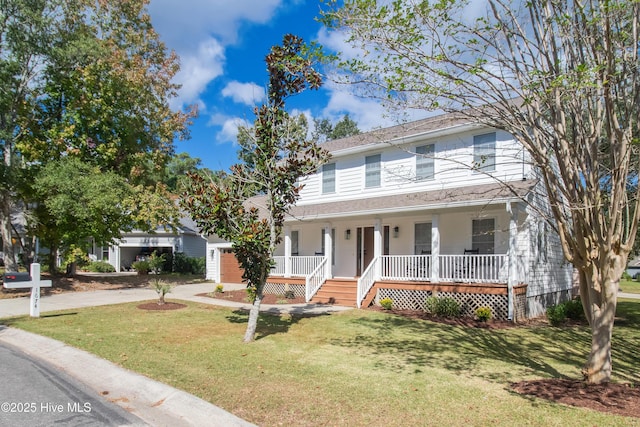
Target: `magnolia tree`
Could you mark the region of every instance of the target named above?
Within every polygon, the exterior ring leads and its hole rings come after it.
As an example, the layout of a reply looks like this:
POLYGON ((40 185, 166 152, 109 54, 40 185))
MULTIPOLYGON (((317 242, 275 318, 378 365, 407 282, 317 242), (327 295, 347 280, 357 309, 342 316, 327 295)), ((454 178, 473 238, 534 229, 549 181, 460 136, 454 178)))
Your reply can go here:
POLYGON ((612 375, 611 344, 619 281, 634 243, 640 214, 638 192, 638 120, 640 109, 640 72, 638 59, 640 31, 640 4, 636 1, 612 0, 589 0, 582 2, 564 0, 463 2, 455 0, 378 2, 373 0, 346 0, 342 6, 331 0, 322 19, 331 28, 344 31, 347 39, 362 54, 356 57, 342 56, 342 67, 350 72, 346 77, 362 86, 371 95, 394 101, 405 107, 432 110, 457 111, 475 121, 509 132, 527 149, 549 196, 550 218, 560 237, 565 257, 579 272, 580 295, 591 330, 591 350, 583 370, 586 380, 591 383, 608 382, 612 375))
POLYGON ((300 187, 297 182, 300 178, 313 172, 328 158, 328 154, 314 142, 300 136, 284 108, 286 99, 307 89, 318 89, 321 84, 320 74, 313 68, 313 52, 296 36, 286 35, 281 46, 274 46, 266 58, 269 79, 268 102, 255 110, 256 118, 251 134, 243 132, 242 149, 244 153, 252 153, 250 161, 232 166, 231 174, 219 176, 215 181, 198 175, 191 175, 190 186, 183 198, 183 205, 205 234, 214 234, 232 243, 235 255, 244 271, 243 277, 253 300, 244 341, 249 342, 254 339, 264 287, 273 263, 273 256, 276 246, 280 243, 285 216, 290 206, 297 200, 300 187))

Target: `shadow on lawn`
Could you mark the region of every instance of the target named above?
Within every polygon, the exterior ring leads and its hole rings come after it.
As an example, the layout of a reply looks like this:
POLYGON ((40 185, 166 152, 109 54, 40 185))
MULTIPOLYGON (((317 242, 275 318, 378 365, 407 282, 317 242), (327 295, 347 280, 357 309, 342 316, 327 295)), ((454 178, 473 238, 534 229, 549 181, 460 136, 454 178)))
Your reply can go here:
MULTIPOLYGON (((528 375, 559 378, 566 378, 566 366, 574 366, 578 372, 586 360, 590 347, 590 331, 588 326, 551 327, 546 325, 524 326, 507 329, 494 330, 445 325, 428 321, 413 320, 394 315, 357 317, 353 321, 369 330, 364 332, 360 327, 357 335, 334 340, 334 344, 358 349, 364 354, 373 354, 382 356, 379 368, 403 371, 412 366, 417 373, 424 367, 442 368, 457 373, 468 373, 487 379, 502 382, 509 382, 516 376, 528 375), (521 367, 521 372, 511 372, 509 365, 521 367)), ((638 382, 636 350, 640 344, 640 334, 637 329, 640 324, 640 302, 619 302, 620 323, 614 327, 613 350, 614 376, 623 381, 638 382)))
MULTIPOLYGON (((329 313, 288 313, 282 312, 276 309, 261 311, 258 320, 255 339, 258 340, 271 335, 279 334, 288 332, 291 327, 298 323, 301 319, 305 318, 325 316, 329 313)), ((232 312, 232 314, 226 317, 229 322, 239 324, 247 324, 250 311, 243 309, 239 309, 232 312)))

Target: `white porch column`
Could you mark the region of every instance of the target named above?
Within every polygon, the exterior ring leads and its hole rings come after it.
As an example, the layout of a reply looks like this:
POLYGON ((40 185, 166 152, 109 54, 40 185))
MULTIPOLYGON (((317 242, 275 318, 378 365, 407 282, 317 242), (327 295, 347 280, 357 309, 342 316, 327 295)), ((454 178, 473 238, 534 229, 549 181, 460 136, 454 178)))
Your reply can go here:
POLYGON ((507 201, 506 208, 510 215, 509 230, 508 266, 508 277, 507 281, 508 291, 508 319, 516 322, 515 315, 515 301, 514 297, 513 286, 517 284, 518 280, 517 249, 517 239, 518 229, 517 225, 518 211, 518 206, 507 201))
POLYGON ((292 245, 291 240, 291 226, 284 226, 284 244, 285 268, 284 277, 291 277, 291 249, 292 245))
MULTIPOLYGON (((380 260, 380 258, 383 254, 382 235, 382 224, 381 219, 376 219, 374 226, 374 260, 380 260)), ((375 265, 375 277, 380 278, 382 274, 381 266, 381 262, 377 261, 375 265)))
POLYGON ((332 272, 333 260, 333 246, 332 227, 331 223, 326 223, 324 229, 324 256, 326 260, 326 268, 327 278, 332 278, 333 276, 332 272))
POLYGON ((440 275, 440 266, 439 262, 440 246, 439 223, 439 214, 433 214, 431 224, 432 224, 431 259, 431 281, 435 282, 439 281, 440 275))

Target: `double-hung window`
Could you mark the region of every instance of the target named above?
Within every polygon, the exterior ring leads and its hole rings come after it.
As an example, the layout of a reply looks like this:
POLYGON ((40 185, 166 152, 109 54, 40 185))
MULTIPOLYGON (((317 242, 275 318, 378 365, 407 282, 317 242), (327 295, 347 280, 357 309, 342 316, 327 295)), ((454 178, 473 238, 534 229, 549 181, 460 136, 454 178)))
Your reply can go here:
POLYGON ((331 193, 335 193, 336 183, 336 163, 330 163, 322 166, 322 193, 324 194, 331 193))
POLYGON ((474 168, 480 171, 486 172, 495 171, 496 143, 496 132, 474 136, 474 168))
POLYGON ((415 238, 414 254, 418 255, 431 254, 432 232, 432 223, 416 223, 414 227, 414 240, 415 238))
POLYGON ((434 145, 430 144, 416 147, 416 179, 421 180, 434 179, 434 145))
POLYGON ((365 161, 365 188, 369 188, 378 187, 381 185, 381 154, 376 154, 378 155, 366 156, 365 161))
POLYGON ((495 246, 495 219, 491 218, 486 219, 477 219, 472 221, 472 249, 476 250, 477 248, 479 254, 494 254, 495 246))

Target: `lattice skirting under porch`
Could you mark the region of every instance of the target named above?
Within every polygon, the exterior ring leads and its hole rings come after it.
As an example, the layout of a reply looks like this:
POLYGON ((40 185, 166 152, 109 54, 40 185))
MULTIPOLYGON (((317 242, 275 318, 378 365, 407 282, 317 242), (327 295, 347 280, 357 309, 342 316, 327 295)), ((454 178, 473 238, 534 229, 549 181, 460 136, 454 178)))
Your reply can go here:
MULTIPOLYGON (((375 300, 375 304, 379 305, 379 300, 390 297, 393 301, 393 309, 420 310, 426 310, 426 302, 427 298, 435 294, 439 297, 450 297, 457 301, 461 308, 461 314, 464 316, 473 317, 477 308, 482 307, 490 307, 494 318, 501 320, 508 320, 508 300, 507 295, 484 294, 478 293, 444 292, 436 292, 428 290, 395 289, 383 288, 379 288, 375 300)), ((515 295, 515 320, 524 319, 526 314, 526 295, 523 294, 519 295, 515 295)))
POLYGON ((272 282, 267 282, 265 285, 264 292, 265 294, 284 295, 286 291, 292 291, 296 297, 305 297, 305 284, 291 284, 272 282))

